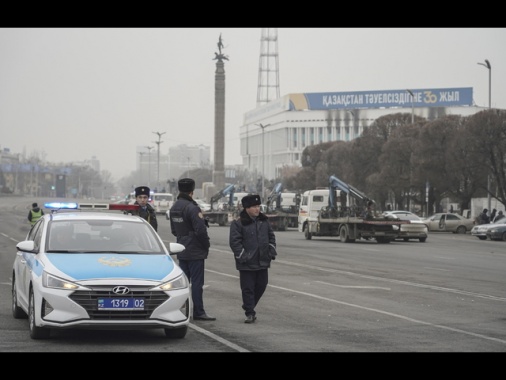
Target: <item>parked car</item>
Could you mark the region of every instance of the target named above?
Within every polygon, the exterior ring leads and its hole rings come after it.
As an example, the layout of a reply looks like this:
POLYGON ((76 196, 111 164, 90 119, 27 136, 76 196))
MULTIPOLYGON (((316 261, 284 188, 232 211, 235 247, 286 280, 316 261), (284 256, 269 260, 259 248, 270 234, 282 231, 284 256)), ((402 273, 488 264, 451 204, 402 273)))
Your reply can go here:
POLYGON ((408 224, 401 224, 399 234, 397 239, 401 239, 405 241, 409 241, 409 239, 417 239, 421 242, 425 242, 428 236, 428 229, 419 216, 411 212, 402 210, 395 210, 391 211, 385 211, 382 216, 402 220, 408 220, 411 222, 408 224))
POLYGON ((421 220, 428 228, 429 232, 450 232, 455 233, 464 234, 470 231, 475 225, 473 220, 464 217, 458 214, 452 213, 437 213, 427 218, 421 220))
POLYGON ((152 196, 152 205, 154 208, 156 213, 159 214, 166 214, 166 213, 172 206, 174 202, 174 198, 173 194, 169 193, 153 193, 152 196))
MULTIPOLYGON (((203 213, 210 211, 211 211, 211 205, 200 199, 195 199, 195 200, 201 209, 203 213)), ((170 220, 170 208, 165 212, 165 216, 167 220, 170 220)), ((172 205, 171 206, 172 208, 172 205)))
MULTIPOLYGON (((495 225, 490 228, 488 228, 486 234, 488 239, 493 240, 499 240, 506 241, 506 224, 499 224, 495 225)), ((503 220, 502 218, 501 221, 503 220)))
POLYGON ((487 238, 487 230, 491 228, 503 225, 506 225, 506 217, 502 218, 495 222, 491 223, 476 225, 471 229, 471 235, 478 237, 481 240, 486 240, 487 238))
POLYGON ((211 205, 203 200, 199 199, 195 199, 195 200, 203 212, 206 212, 211 210, 211 205))
MULTIPOLYGON (((18 243, 12 271, 12 314, 15 319, 27 318, 31 339, 45 339, 50 337, 51 330, 70 328, 83 329, 137 330, 158 328, 163 329, 167 337, 181 339, 187 334, 190 317, 190 297, 188 280, 171 255, 184 250, 184 245, 169 242, 168 248, 147 221, 138 216, 107 210, 102 211, 84 210, 46 213, 30 230, 24 240, 18 243)), ((51 204, 45 204, 45 208, 51 208, 51 204)), ((116 205, 120 207, 133 207, 126 205, 116 205)))

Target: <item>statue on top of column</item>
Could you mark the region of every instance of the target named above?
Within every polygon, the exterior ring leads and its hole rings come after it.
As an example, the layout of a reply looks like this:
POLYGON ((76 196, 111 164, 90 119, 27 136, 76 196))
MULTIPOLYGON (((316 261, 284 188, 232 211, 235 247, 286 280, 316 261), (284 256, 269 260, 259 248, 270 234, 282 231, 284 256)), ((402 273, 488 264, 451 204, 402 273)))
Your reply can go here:
POLYGON ((222 49, 224 49, 221 33, 220 32, 219 40, 217 44, 219 52, 220 53, 215 52, 215 58, 212 59, 215 60, 220 60, 218 61, 228 60, 228 56, 227 56, 222 53, 222 49))

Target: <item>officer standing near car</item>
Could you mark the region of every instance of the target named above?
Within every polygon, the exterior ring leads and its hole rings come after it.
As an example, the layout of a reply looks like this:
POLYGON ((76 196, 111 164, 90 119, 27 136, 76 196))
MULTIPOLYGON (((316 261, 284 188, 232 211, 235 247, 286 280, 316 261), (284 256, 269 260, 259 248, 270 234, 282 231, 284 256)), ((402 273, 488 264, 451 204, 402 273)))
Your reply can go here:
POLYGON ((27 218, 31 225, 32 227, 44 214, 43 210, 40 208, 36 202, 34 202, 33 204, 32 202, 32 207, 28 214, 27 218))
POLYGON ((155 230, 157 231, 158 226, 155 209, 149 203, 150 192, 150 188, 146 186, 140 186, 135 189, 135 194, 136 200, 134 204, 139 205, 139 209, 132 212, 133 215, 137 215, 148 221, 155 230))
POLYGON ((185 250, 176 254, 179 265, 191 283, 191 296, 193 304, 193 320, 213 321, 217 319, 207 314, 204 308, 203 294, 205 263, 209 253, 210 244, 210 240, 207 229, 208 225, 199 206, 193 199, 193 194, 195 187, 195 181, 190 178, 183 178, 178 181, 178 187, 179 193, 176 201, 170 209, 170 218, 171 232, 176 238, 176 242, 185 246, 185 250))

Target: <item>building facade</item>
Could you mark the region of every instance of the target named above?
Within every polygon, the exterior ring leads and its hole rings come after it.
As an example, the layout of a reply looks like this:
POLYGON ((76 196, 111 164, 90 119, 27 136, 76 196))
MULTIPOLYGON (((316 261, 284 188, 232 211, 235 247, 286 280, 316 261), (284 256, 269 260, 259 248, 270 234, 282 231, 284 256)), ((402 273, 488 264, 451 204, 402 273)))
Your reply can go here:
POLYGON ((301 167, 301 155, 306 146, 335 141, 349 141, 356 138, 378 118, 394 113, 410 113, 430 121, 448 115, 456 115, 469 116, 485 109, 473 105, 472 88, 444 88, 442 89, 425 89, 324 93, 309 93, 289 94, 246 113, 243 124, 240 128, 241 154, 244 168, 251 173, 263 174, 267 180, 279 178, 283 168, 293 166, 301 167))

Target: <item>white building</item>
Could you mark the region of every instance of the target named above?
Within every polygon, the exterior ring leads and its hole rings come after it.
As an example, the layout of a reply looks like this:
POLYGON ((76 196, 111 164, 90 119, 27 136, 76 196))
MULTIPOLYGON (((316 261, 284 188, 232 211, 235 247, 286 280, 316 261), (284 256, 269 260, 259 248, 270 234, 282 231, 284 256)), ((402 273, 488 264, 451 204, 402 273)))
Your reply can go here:
POLYGON ((240 128, 241 154, 244 168, 251 172, 264 173, 264 177, 269 180, 279 178, 282 167, 289 166, 301 166, 301 156, 305 147, 338 140, 349 141, 357 137, 377 119, 383 116, 396 113, 410 113, 431 120, 448 115, 457 115, 468 116, 488 108, 474 106, 471 88, 461 88, 397 90, 327 93, 307 93, 289 94, 268 103, 245 114, 243 124, 240 128))

